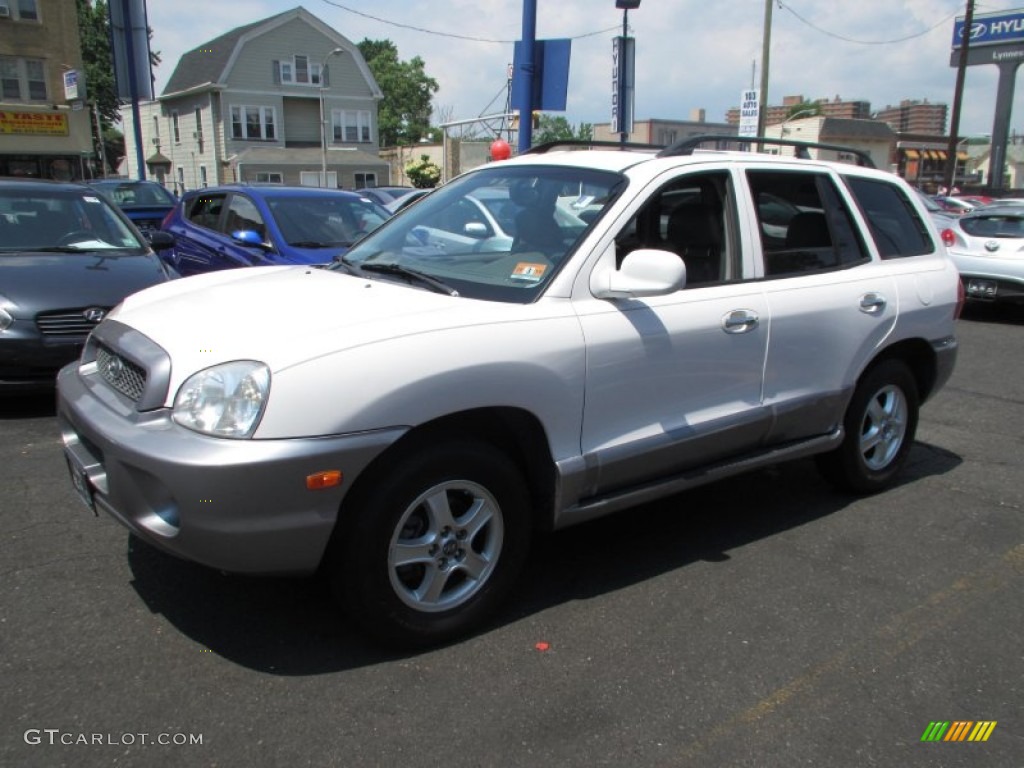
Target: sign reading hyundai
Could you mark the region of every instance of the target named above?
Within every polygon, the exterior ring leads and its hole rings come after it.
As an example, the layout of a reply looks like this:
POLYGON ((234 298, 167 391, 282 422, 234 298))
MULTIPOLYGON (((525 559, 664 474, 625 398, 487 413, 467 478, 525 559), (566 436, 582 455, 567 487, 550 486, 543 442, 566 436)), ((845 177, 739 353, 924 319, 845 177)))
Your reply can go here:
MULTIPOLYGON (((969 46, 990 45, 1024 41, 1024 9, 977 15, 973 17, 971 34, 969 46)), ((964 17, 958 17, 955 22, 952 45, 955 50, 963 46, 965 21, 964 17)))

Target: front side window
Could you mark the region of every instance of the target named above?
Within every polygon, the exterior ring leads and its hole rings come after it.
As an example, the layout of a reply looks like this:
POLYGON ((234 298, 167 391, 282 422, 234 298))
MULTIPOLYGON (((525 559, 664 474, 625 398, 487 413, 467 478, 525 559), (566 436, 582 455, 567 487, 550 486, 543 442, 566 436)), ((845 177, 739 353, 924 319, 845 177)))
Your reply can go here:
POLYGON ((496 163, 464 175, 439 188, 364 238, 345 257, 352 267, 341 264, 334 269, 356 269, 368 277, 406 281, 422 288, 424 280, 402 278, 411 271, 427 276, 466 297, 527 304, 537 298, 627 183, 619 173, 572 167, 544 166, 499 167, 496 163))
POLYGON ((263 218, 253 201, 243 195, 237 194, 232 196, 227 213, 225 225, 225 230, 229 235, 241 230, 257 232, 261 238, 266 239, 266 230, 263 218))
POLYGON ((845 181, 868 223, 869 229, 880 254, 884 259, 919 255, 932 253, 936 250, 926 227, 902 189, 890 182, 847 175, 845 181))
POLYGON ((758 224, 764 262, 764 272, 767 277, 789 276, 846 267, 868 259, 866 248, 830 176, 818 172, 749 170, 747 176, 758 224))
POLYGON ((733 189, 729 173, 722 171, 706 173, 687 173, 663 186, 626 225, 616 237, 616 260, 619 265, 627 254, 638 249, 668 250, 678 255, 686 267, 686 287, 692 287, 732 280, 739 276, 740 264, 733 189))

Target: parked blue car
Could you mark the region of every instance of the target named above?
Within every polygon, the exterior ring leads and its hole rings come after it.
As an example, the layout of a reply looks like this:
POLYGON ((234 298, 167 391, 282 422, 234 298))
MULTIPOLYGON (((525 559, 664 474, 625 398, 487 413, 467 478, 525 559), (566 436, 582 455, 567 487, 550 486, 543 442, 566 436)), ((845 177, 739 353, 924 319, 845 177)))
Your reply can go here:
POLYGON ((188 275, 233 267, 293 264, 323 264, 346 252, 353 242, 381 225, 392 214, 375 202, 355 192, 307 187, 229 185, 186 192, 164 224, 162 229, 175 235, 175 246, 161 254, 181 275, 188 275))
POLYGON ((121 209, 137 228, 145 235, 155 231, 159 231, 164 220, 178 202, 178 198, 158 182, 141 180, 121 179, 104 179, 89 181, 89 185, 97 189, 121 209))

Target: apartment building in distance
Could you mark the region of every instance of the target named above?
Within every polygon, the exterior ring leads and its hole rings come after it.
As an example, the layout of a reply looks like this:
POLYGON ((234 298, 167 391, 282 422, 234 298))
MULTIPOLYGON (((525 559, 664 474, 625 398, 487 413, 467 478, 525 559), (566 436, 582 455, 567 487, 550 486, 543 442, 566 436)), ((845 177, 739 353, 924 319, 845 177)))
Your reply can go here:
MULTIPOLYGON (((871 119, 870 101, 860 100, 844 100, 837 94, 834 99, 821 98, 823 99, 808 100, 802 95, 792 95, 784 97, 781 105, 771 105, 767 106, 765 126, 779 124, 785 121, 796 106, 803 104, 814 104, 819 108, 821 116, 825 117, 845 119, 871 119)), ((738 126, 740 121, 740 107, 734 107, 728 110, 726 118, 727 123, 738 126)))
POLYGON ((903 133, 934 135, 938 136, 946 134, 946 128, 948 107, 944 104, 931 103, 926 100, 902 100, 898 106, 888 106, 876 113, 874 118, 886 123, 895 131, 903 133))

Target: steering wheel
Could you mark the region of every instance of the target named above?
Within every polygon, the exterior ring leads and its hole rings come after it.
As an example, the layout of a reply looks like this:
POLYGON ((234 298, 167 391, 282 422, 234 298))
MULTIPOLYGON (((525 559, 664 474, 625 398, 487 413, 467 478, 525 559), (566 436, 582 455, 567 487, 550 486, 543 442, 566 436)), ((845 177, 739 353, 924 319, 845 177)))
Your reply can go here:
POLYGON ((96 239, 96 236, 91 232, 84 230, 74 230, 60 237, 57 243, 58 246, 68 246, 80 241, 96 239))

